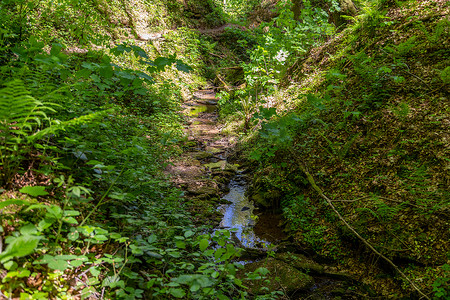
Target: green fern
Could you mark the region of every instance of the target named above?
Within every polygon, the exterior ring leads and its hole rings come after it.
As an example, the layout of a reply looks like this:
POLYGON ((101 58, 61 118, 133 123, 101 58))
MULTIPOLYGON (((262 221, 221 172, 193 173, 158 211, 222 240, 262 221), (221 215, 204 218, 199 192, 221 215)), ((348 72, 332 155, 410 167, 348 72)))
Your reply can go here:
POLYGON ((37 131, 44 121, 50 121, 45 112, 46 111, 54 111, 53 109, 36 99, 31 94, 25 87, 22 81, 18 80, 14 80, 4 84, 5 88, 0 89, 0 166, 2 170, 0 177, 0 182, 10 184, 12 177, 18 169, 23 154, 29 151, 29 147, 26 146, 37 131))
POLYGON ((361 134, 362 133, 358 133, 354 135, 344 143, 336 142, 334 143, 327 138, 324 134, 320 133, 320 134, 328 144, 329 149, 325 148, 326 152, 331 156, 335 155, 339 160, 343 160, 347 155, 348 154, 350 149, 356 140, 361 134))

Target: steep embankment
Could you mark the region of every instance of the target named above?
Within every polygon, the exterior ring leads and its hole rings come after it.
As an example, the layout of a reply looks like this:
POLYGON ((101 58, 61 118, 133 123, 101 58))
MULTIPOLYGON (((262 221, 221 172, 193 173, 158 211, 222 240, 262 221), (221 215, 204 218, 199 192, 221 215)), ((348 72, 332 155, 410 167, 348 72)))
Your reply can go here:
POLYGON ((399 275, 388 262, 372 251, 347 227, 343 225, 329 205, 312 187, 304 171, 308 170, 317 184, 348 223, 353 228, 380 253, 393 262, 417 286, 429 296, 445 297, 448 275, 450 180, 449 92, 450 57, 448 7, 445 1, 399 1, 389 2, 367 11, 355 24, 321 47, 312 50, 306 59, 297 61, 290 69, 285 80, 285 88, 273 100, 280 116, 263 122, 258 138, 254 139, 247 152, 256 167, 252 197, 264 207, 276 207, 283 211, 286 229, 297 244, 322 258, 334 260, 340 269, 345 269, 362 278, 386 296, 401 297, 415 297, 414 290, 404 277, 399 275))

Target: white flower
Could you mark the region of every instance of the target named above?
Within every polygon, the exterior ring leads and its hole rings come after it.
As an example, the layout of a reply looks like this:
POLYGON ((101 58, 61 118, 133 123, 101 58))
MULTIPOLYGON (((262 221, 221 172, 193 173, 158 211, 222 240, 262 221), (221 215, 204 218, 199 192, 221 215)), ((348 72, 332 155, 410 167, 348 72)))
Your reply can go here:
POLYGON ((276 60, 281 63, 284 63, 288 57, 289 56, 289 52, 285 51, 282 49, 280 50, 279 50, 277 54, 274 58, 276 60))

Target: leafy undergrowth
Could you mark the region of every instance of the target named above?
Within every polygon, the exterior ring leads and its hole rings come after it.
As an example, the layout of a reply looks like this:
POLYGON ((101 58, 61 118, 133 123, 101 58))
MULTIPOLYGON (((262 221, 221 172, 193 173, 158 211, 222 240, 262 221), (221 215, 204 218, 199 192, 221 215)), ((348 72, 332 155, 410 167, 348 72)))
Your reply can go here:
MULTIPOLYGON (((211 40, 201 38, 195 30, 183 29, 170 31, 162 41, 143 43, 134 39, 112 46, 107 46, 126 32, 140 29, 134 23, 140 16, 122 1, 112 1, 108 7, 104 1, 94 1, 92 6, 81 1, 56 1, 58 5, 45 1, 6 1, 0 5, 0 188, 0 298, 41 299, 82 299, 95 298, 124 299, 146 298, 165 299, 177 298, 222 299, 247 296, 243 281, 235 276, 239 266, 231 261, 240 254, 230 241, 230 232, 218 231, 211 236, 207 227, 194 226, 180 191, 174 188, 163 174, 170 157, 178 155, 185 140, 182 131, 182 118, 179 113, 181 103, 191 91, 204 83, 205 56, 214 46, 211 40)), ((155 17, 154 21, 163 28, 167 25, 155 17)), ((151 6, 141 13, 156 13, 151 6)), ((144 3, 135 1, 137 10, 144 3)), ((259 278, 260 269, 253 276, 259 278)), ((176 10, 182 6, 176 1, 176 10)))
POLYGON ((380 252, 392 260, 426 293, 437 298, 448 297, 449 264, 450 238, 448 224, 450 191, 449 115, 450 108, 448 100, 450 63, 448 5, 443 1, 380 1, 379 5, 367 9, 353 24, 334 39, 310 51, 309 56, 294 63, 286 73, 284 90, 275 93, 274 107, 278 108, 278 116, 271 107, 258 109, 261 129, 246 153, 257 167, 253 189, 254 199, 267 207, 276 206, 283 210, 286 227, 296 242, 312 252, 339 262, 341 267, 359 275, 385 296, 402 297, 414 297, 412 287, 358 240, 338 219, 323 200, 309 185, 299 165, 306 167, 348 222, 380 252))

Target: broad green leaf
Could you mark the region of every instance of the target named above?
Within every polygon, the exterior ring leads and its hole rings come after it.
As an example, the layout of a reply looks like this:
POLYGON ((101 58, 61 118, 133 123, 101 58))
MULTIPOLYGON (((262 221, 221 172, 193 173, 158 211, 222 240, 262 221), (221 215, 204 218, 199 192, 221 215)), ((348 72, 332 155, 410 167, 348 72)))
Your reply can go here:
POLYGON ((168 252, 168 256, 169 255, 175 258, 179 258, 181 257, 181 253, 179 252, 168 252))
POLYGON ((30 205, 30 203, 26 201, 17 199, 10 199, 12 200, 8 200, 1 202, 0 203, 0 209, 2 209, 7 206, 12 205, 30 205))
POLYGON ((110 66, 104 66, 100 68, 99 71, 100 76, 101 76, 108 79, 113 77, 114 71, 112 67, 110 66))
POLYGON ((64 212, 64 216, 68 217, 71 216, 76 216, 80 215, 80 212, 79 211, 71 210, 65 210, 64 212))
POLYGON ((111 237, 109 238, 116 240, 121 238, 122 237, 119 233, 111 232, 109 236, 111 237))
POLYGON ((75 218, 71 217, 66 217, 62 219, 64 220, 63 221, 69 224, 78 224, 78 222, 75 218))
POLYGON ((34 224, 27 224, 20 228, 20 233, 23 235, 32 235, 38 233, 38 230, 34 224))
POLYGON ((186 248, 186 244, 185 243, 181 241, 177 241, 176 243, 176 247, 181 249, 185 249, 186 248))
POLYGON ((55 217, 53 218, 60 219, 62 216, 62 211, 61 207, 60 207, 56 205, 52 205, 50 206, 45 206, 46 210, 47 208, 48 214, 46 214, 50 217, 55 217))
POLYGON ((209 279, 206 275, 202 275, 197 279, 198 285, 199 283, 202 288, 211 286, 215 283, 209 279))
POLYGON ((70 263, 71 266, 75 267, 79 267, 85 263, 81 260, 71 260, 70 263))
POLYGON ((100 275, 100 271, 96 268, 95 267, 91 267, 89 270, 91 274, 95 277, 99 276, 100 275))
POLYGON ((6 247, 5 251, 0 254, 0 262, 3 263, 12 259, 15 257, 23 257, 33 253, 35 248, 37 247, 39 242, 42 237, 30 235, 24 235, 16 238, 6 247))
POLYGON ((22 193, 24 193, 34 197, 47 195, 49 194, 45 191, 45 187, 43 186, 26 186, 18 190, 22 193))
POLYGON ((218 299, 219 300, 228 300, 230 299, 226 296, 220 293, 221 294, 216 295, 218 299))
POLYGON ((177 60, 176 65, 177 70, 182 71, 188 73, 192 71, 193 69, 189 66, 180 61, 178 61, 177 60))
POLYGON ((200 284, 196 283, 194 283, 194 284, 190 286, 190 291, 194 292, 198 291, 201 287, 200 284))
POLYGON ((147 239, 147 241, 150 245, 151 244, 157 241, 157 236, 154 234, 150 235, 147 239))
POLYGON ((190 237, 194 235, 194 232, 190 230, 189 230, 185 232, 184 235, 186 238, 190 237))
POLYGON ((202 239, 199 244, 199 247, 201 251, 205 251, 208 246, 209 246, 209 242, 208 239, 202 239))
POLYGON ((54 259, 48 263, 48 267, 52 269, 63 271, 67 269, 69 266, 69 265, 68 261, 60 259, 54 259))
POLYGON ((186 294, 183 289, 182 289, 173 288, 169 289, 170 294, 175 297, 178 298, 183 298, 186 294))
POLYGON ((95 240, 100 241, 105 241, 109 239, 104 235, 100 235, 96 234, 94 237, 95 240))
POLYGON ((88 69, 82 69, 78 71, 75 75, 76 78, 89 78, 89 77, 92 73, 92 71, 88 69))
POLYGON ((223 248, 219 248, 219 250, 218 248, 214 254, 215 259, 217 260, 221 259, 219 258, 227 251, 223 248))
POLYGON ((7 273, 6 278, 15 278, 13 277, 20 278, 25 278, 30 276, 31 275, 31 271, 27 269, 21 268, 18 269, 20 270, 9 272, 7 273))
POLYGON ((39 231, 42 231, 48 228, 52 225, 57 221, 55 218, 45 218, 38 223, 38 227, 39 231))
POLYGON ((9 261, 3 264, 3 265, 6 270, 11 271, 16 270, 18 266, 18 264, 14 261, 9 261))
POLYGON ((150 251, 145 251, 145 253, 151 257, 159 259, 162 259, 163 257, 163 256, 157 253, 150 251))
POLYGON ((179 277, 171 279, 174 281, 180 284, 188 284, 190 283, 198 277, 198 275, 197 274, 193 275, 180 275, 179 277))

